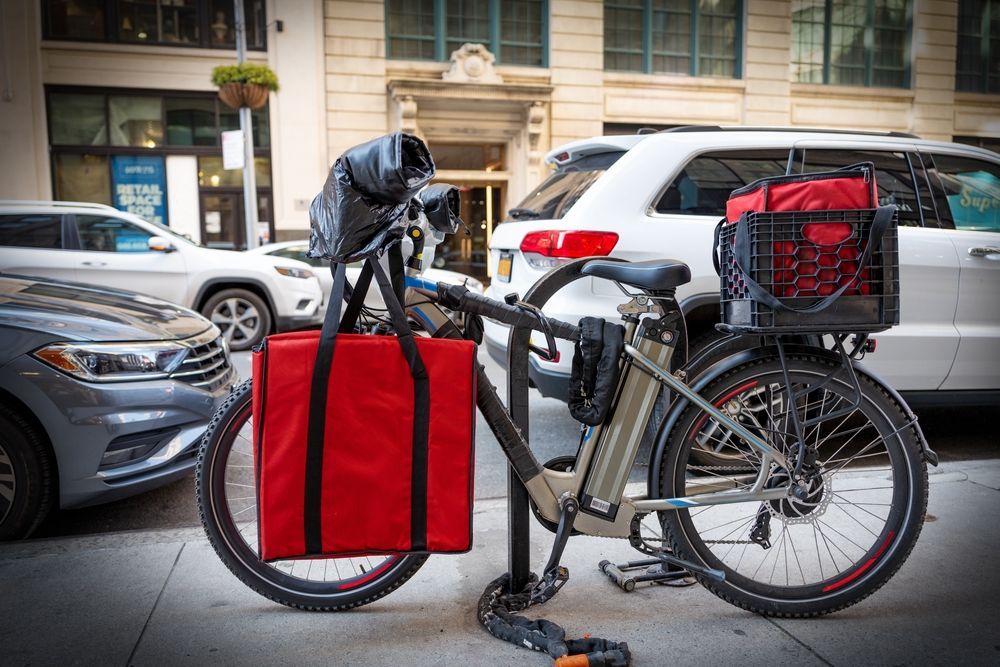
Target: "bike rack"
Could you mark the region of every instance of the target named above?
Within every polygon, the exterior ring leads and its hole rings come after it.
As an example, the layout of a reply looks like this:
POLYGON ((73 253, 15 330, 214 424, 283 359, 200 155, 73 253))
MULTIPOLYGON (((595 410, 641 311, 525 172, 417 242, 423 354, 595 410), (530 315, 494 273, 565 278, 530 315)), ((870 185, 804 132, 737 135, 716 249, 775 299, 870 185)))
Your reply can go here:
MULTIPOLYGON (((531 575, 530 564, 530 518, 529 497, 527 491, 512 469, 508 467, 508 534, 509 538, 508 563, 510 578, 510 591, 522 590, 527 584, 531 575)), ((531 329, 514 327, 509 335, 507 364, 508 398, 507 407, 513 421, 520 428, 525 440, 529 442, 529 416, 528 412, 529 368, 528 359, 531 329)), ((581 269, 591 258, 585 258, 567 263, 551 271, 531 287, 520 300, 541 309, 558 290, 583 276, 581 269)), ((603 256, 601 260, 622 261, 603 256)))

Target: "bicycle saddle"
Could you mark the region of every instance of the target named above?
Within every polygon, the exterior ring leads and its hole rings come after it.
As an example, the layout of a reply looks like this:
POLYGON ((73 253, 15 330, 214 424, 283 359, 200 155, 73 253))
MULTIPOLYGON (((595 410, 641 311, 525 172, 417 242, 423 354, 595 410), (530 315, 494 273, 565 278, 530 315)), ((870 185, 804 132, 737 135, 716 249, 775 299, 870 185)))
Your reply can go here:
POLYGON ((669 259, 658 259, 638 262, 620 262, 605 260, 594 260, 587 263, 581 270, 582 274, 606 279, 652 291, 662 291, 672 289, 691 281, 690 266, 680 261, 669 259))

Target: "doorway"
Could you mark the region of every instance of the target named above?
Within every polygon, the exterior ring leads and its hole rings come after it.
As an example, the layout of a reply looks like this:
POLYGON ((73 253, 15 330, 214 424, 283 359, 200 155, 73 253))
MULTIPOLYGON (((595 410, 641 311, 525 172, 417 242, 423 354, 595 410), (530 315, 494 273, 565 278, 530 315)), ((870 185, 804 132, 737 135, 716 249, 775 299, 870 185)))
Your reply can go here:
MULTIPOLYGON (((246 237, 243 195, 242 191, 221 191, 216 188, 209 191, 202 191, 200 195, 201 225, 201 240, 203 245, 210 248, 234 250, 246 250, 246 237)), ((271 192, 258 192, 258 243, 262 245, 271 242, 271 192)))
POLYGON ((468 231, 461 229, 455 234, 447 237, 445 242, 437 248, 433 264, 435 268, 445 269, 470 275, 485 283, 489 282, 488 269, 488 246, 493 230, 502 217, 504 209, 504 198, 505 182, 476 182, 474 183, 457 184, 460 190, 461 216, 468 231))

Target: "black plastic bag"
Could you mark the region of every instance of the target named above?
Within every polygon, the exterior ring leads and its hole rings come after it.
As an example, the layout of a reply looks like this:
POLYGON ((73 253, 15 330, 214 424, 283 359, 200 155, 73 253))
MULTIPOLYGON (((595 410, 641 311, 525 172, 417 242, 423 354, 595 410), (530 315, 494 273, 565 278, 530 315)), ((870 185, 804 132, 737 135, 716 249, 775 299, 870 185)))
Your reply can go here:
POLYGON ((439 183, 427 187, 419 193, 418 197, 424 206, 424 210, 429 222, 434 229, 445 234, 454 234, 460 225, 464 224, 460 217, 460 196, 459 189, 454 185, 439 183))
POLYGON ((581 332, 580 339, 576 343, 570 378, 569 407, 572 416, 585 425, 594 426, 603 422, 608 413, 620 375, 619 361, 624 345, 624 327, 596 317, 583 317, 579 323, 581 332))
POLYGON ((314 199, 310 207, 311 236, 308 256, 346 263, 360 260, 377 254, 402 237, 405 230, 410 201, 435 174, 434 163, 424 142, 417 137, 398 132, 372 140, 350 149, 337 159, 320 194, 314 199))

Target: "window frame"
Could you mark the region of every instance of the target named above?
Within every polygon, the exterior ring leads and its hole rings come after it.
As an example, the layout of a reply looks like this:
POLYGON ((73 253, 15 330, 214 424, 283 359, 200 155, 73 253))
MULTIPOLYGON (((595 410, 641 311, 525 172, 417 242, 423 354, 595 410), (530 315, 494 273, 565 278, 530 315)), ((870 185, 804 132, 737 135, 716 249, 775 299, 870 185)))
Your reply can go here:
MULTIPOLYGON (((429 62, 449 62, 450 56, 447 45, 448 40, 447 29, 447 0, 434 0, 434 34, 432 38, 419 35, 407 35, 390 32, 389 2, 384 2, 385 48, 385 57, 389 60, 395 60, 429 62), (434 42, 434 55, 432 59, 391 55, 391 44, 394 39, 417 39, 434 42)), ((550 13, 549 0, 541 0, 540 46, 541 52, 541 63, 537 65, 513 63, 504 63, 502 59, 502 49, 503 45, 519 47, 535 45, 503 39, 501 32, 501 0, 488 0, 489 41, 484 45, 496 59, 496 65, 545 68, 549 68, 549 35, 550 13)))
MULTIPOLYGON (((42 40, 84 43, 108 43, 135 46, 168 47, 188 49, 234 50, 236 45, 213 45, 209 36, 211 20, 208 0, 197 0, 199 39, 197 43, 187 44, 178 42, 160 41, 130 41, 120 39, 117 28, 120 24, 119 0, 105 0, 104 23, 105 38, 86 38, 62 36, 55 36, 50 33, 50 1, 42 0, 41 4, 42 40)), ((267 52, 268 48, 268 38, 267 1, 262 6, 262 46, 247 45, 247 51, 267 52)))
MULTIPOLYGON (((956 44, 955 79, 955 90, 958 92, 980 94, 1000 94, 1000 78, 996 90, 990 90, 989 84, 990 76, 989 68, 991 51, 990 46, 991 39, 990 28, 993 11, 1000 12, 1000 2, 994 7, 994 0, 985 0, 985 10, 980 17, 979 46, 979 65, 978 70, 979 86, 975 89, 964 88, 959 86, 960 77, 958 68, 959 64, 958 53, 959 46, 958 42, 963 38, 960 32, 956 44)), ((962 14, 962 6, 968 0, 959 0, 958 14, 960 22, 962 14)))
MULTIPOLYGON (((604 71, 643 74, 676 75, 685 76, 681 73, 654 70, 653 33, 653 13, 652 0, 643 0, 642 39, 641 47, 643 66, 642 71, 609 69, 607 63, 608 48, 606 44, 603 51, 604 61, 604 71)), ((699 74, 701 55, 699 51, 700 43, 699 29, 700 25, 700 9, 698 0, 690 0, 690 4, 689 65, 687 76, 729 80, 731 77, 714 77, 699 74)), ((736 24, 734 50, 735 54, 734 69, 732 80, 743 80, 744 52, 747 6, 746 0, 738 0, 740 4, 736 14, 736 24)), ((606 0, 601 7, 606 9, 608 4, 606 0)))
MULTIPOLYGON (((860 88, 883 88, 905 90, 913 90, 913 29, 916 0, 906 0, 906 22, 903 51, 904 61, 902 78, 903 86, 874 86, 873 81, 874 76, 875 12, 875 0, 866 0, 867 4, 866 23, 864 27, 864 83, 860 85, 840 82, 830 83, 832 40, 832 14, 833 0, 824 0, 823 45, 822 82, 799 81, 793 78, 792 83, 802 85, 830 85, 860 88)), ((796 64, 794 50, 795 44, 793 40, 792 45, 792 65, 796 64)), ((794 13, 792 19, 794 33, 794 13)))

